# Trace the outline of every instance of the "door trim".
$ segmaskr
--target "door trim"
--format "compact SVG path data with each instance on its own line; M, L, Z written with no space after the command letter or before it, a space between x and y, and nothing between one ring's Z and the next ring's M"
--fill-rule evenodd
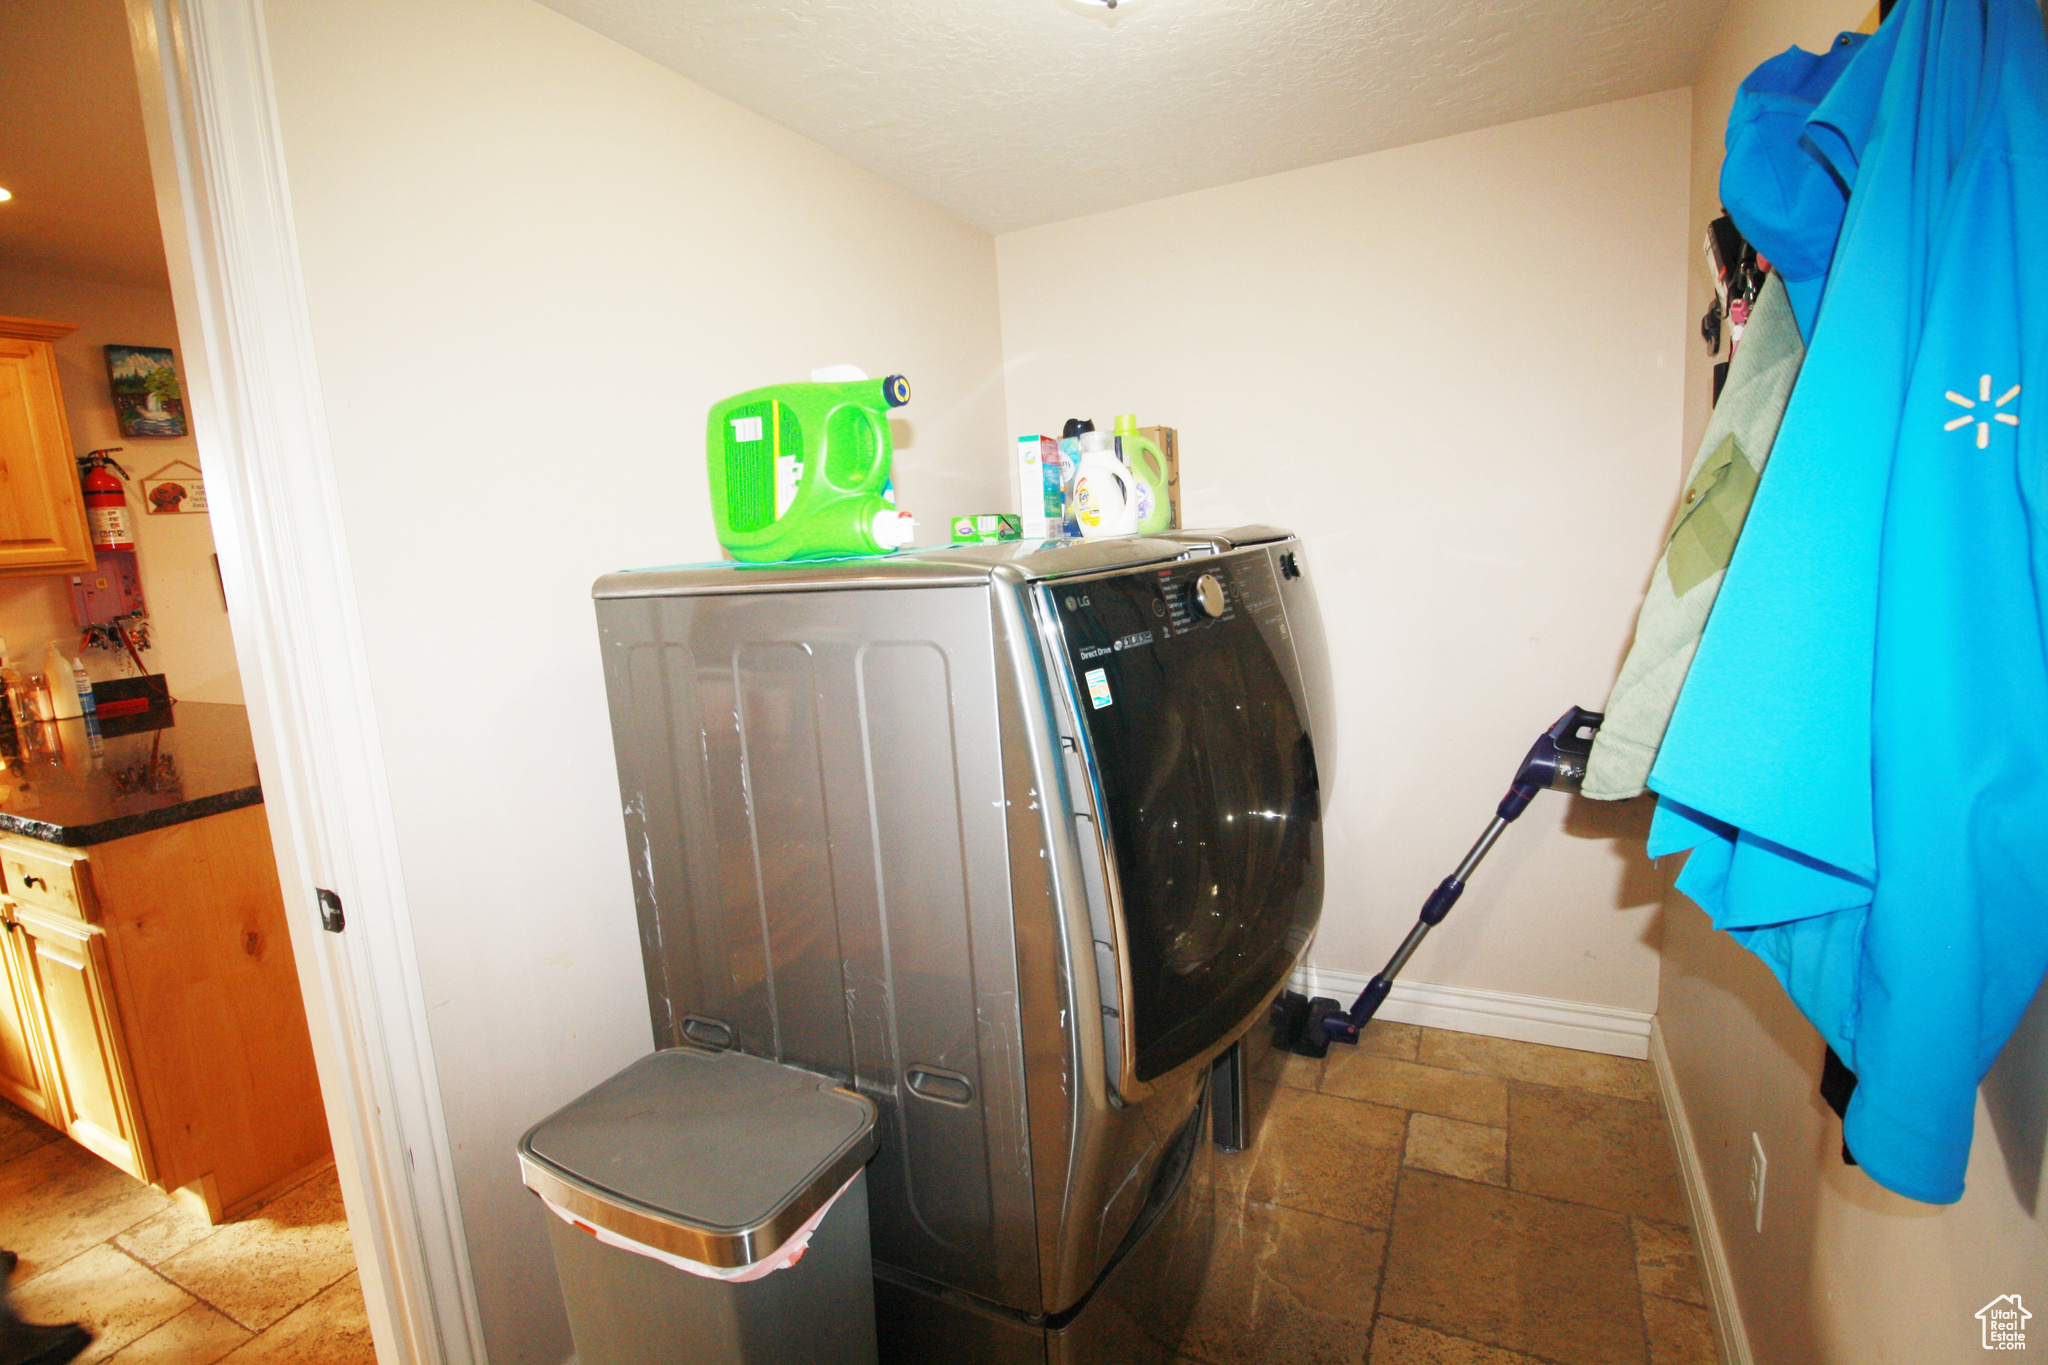
M485 1355L365 659L286 180L260 0L127 0L128 18L194 429L208 477L214 532L306 1010L373 1337L381 1362L483 1363ZM322 930L314 887L335 890L349 909L344 933Z

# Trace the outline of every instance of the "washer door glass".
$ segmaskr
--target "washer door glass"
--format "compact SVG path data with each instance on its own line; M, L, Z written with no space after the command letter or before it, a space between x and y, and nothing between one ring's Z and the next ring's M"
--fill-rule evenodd
M1218 1041L1284 979L1315 926L1323 892L1320 797L1308 718L1272 566L1264 551L1250 551L1078 584L1047 586L1060 622L1114 857L1128 948L1135 1072L1140 1081L1161 1076Z

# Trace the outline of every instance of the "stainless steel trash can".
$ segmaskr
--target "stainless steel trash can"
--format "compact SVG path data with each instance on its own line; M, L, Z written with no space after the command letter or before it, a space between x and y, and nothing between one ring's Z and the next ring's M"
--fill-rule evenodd
M876 1106L831 1079L750 1055L681 1048L647 1056L536 1125L518 1144L523 1182L548 1204L551 1242L580 1365L874 1365L876 1354L864 1165L876 1148Z

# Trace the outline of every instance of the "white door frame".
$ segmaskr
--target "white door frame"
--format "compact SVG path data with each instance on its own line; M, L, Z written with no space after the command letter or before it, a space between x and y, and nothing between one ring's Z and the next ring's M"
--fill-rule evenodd
M260 0L126 0L195 437L205 466L213 527L305 1005L371 1326L382 1365L482 1365L485 1357L372 700L289 201ZM347 918L342 933L323 932L315 887L338 892Z

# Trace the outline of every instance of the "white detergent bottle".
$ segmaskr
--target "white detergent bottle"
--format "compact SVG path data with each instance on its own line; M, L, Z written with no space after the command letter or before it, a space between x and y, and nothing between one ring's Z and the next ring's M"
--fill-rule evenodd
M82 715L73 662L57 642L51 642L46 653L45 673L53 705L53 720L76 719Z
M1128 535L1136 532L1140 517L1137 481L1125 464L1109 448L1094 448L1083 454L1073 478L1071 502L1083 538L1095 538Z

